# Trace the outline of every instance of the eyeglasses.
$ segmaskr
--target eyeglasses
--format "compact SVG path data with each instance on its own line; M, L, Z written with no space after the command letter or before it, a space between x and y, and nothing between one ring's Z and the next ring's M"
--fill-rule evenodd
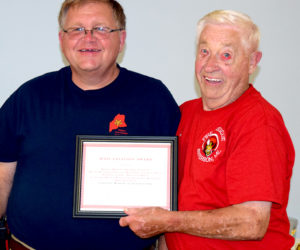
M67 30L63 29L64 32L67 33L70 39L75 40L83 38L89 31L91 32L91 35L98 39L106 39L108 38L110 33L123 30L125 28L113 29L106 27L99 26L97 27L93 27L91 30L89 30L83 27L74 27L66 29Z

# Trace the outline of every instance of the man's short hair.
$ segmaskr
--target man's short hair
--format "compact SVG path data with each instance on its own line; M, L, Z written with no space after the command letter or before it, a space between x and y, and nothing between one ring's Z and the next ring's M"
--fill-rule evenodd
M249 49L255 51L259 48L260 35L259 28L253 22L249 16L240 12L235 11L231 10L217 10L209 13L199 20L197 27L197 44L199 41L200 35L204 28L208 24L221 24L234 26L243 30L242 38L245 49Z
M60 28L61 29L63 29L64 24L66 16L70 8L76 6L80 6L89 3L106 3L111 7L118 26L120 26L116 28L126 29L126 17L123 8L117 1L113 0L65 0L62 5L59 13L58 20Z

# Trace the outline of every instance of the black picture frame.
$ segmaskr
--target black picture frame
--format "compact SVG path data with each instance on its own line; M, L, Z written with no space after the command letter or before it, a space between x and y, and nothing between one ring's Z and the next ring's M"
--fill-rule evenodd
M123 210L126 207L136 207L136 205L130 203L126 204L120 201L120 204L116 206L115 201L113 201L114 205L110 205L106 200L104 204L94 203L98 205L90 205L86 197L95 197L95 200L99 199L98 194L106 192L104 197L116 197L115 192L120 193L120 197L116 198L122 200L128 193L124 193L127 186L130 190L130 200L134 200L134 204L141 196L140 191L143 190L143 186L150 185L150 187L145 188L145 197L149 196L153 196L166 197L167 205L164 201L162 207L172 211L177 211L177 136L148 136L144 137L138 136L104 136L76 135L76 141L75 177L74 186L73 213L73 218L119 218L126 215ZM119 162L117 168L106 166L106 162L115 164L115 161L123 159L126 164L131 161L145 164L146 168L155 168L160 158L166 163L166 169L162 171L163 175L157 175L152 184L147 178L144 184L144 178L137 177L138 184L134 183L125 183L129 178L123 176L125 171L122 166L123 162L119 165ZM162 193L156 188L152 190L151 185L156 182L156 178L162 182L166 181L166 194ZM114 172L121 173L121 178L123 182L119 180L110 181L114 178ZM104 156L108 154L115 154L115 150L121 154L120 159L113 156ZM153 199L147 206L160 206ZM96 174L92 171L86 169L92 169L93 164L98 169ZM89 183L94 183L94 177L97 189L85 187L89 186L93 186ZM164 157L156 156L157 152ZM135 155L142 151L141 156ZM152 157L155 158L152 165ZM98 158L101 163L98 166ZM114 188L106 188L107 185ZM135 189L130 187L136 185ZM98 149L100 152L93 152ZM105 178L109 173L109 178ZM150 155L145 157L145 154ZM89 179L85 176L90 176Z

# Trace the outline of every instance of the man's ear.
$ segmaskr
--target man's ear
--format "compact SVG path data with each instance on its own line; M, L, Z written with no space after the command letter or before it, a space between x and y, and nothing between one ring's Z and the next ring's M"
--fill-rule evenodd
M262 57L262 52L260 51L254 51L256 52L252 52L249 59L249 75L251 75L255 70Z
M126 35L127 35L126 30L122 30L121 32L120 30L120 47L119 52L120 54L123 50L125 45Z
M62 38L63 34L62 31L59 31L59 35L58 33L59 37L60 48L62 49Z

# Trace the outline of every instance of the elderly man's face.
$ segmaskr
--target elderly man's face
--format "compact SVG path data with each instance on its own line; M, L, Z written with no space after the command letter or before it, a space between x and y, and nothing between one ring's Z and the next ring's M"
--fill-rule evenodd
M125 31L110 32L108 38L104 39L100 39L96 37L89 32L83 37L74 40L69 34L61 31L60 34L60 42L62 50L66 58L70 63L73 73L78 74L83 74L89 72L109 72L112 68L116 67L116 60L119 53L123 48L125 41ZM93 27L101 26L108 27L112 29L117 29L118 27L111 8L108 4L102 3L87 3L87 4L70 8L65 19L64 25L64 29L83 27L90 31Z
M252 73L250 69L250 56L242 44L241 35L241 31L234 27L226 25L216 25L208 24L205 27L200 36L199 41L195 66L195 71L197 79L199 83L205 110L213 110L225 106L234 101L248 88L249 73Z

